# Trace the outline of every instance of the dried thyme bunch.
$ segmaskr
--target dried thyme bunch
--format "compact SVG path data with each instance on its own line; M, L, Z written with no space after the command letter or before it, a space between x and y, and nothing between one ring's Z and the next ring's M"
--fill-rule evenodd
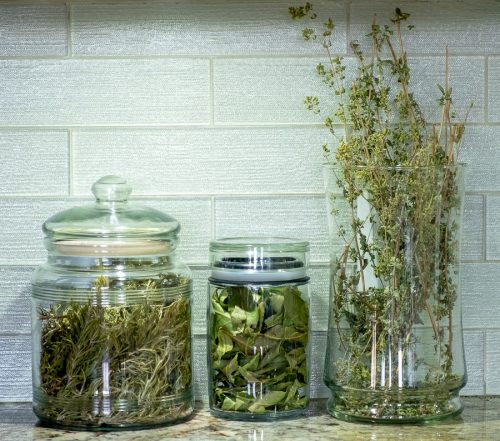
M211 297L211 312L210 319L212 370L211 399L214 407L224 411L234 411L254 413L278 412L305 408L308 402L305 389L308 381L307 367L308 319L308 307L297 287L292 285L286 285L271 288L265 287L232 286L216 288Z
M38 392L41 396L36 410L43 418L50 418L67 425L105 426L110 425L160 424L183 415L190 406L191 369L190 307L188 298L178 294L190 283L189 279L173 274L161 274L158 278L134 280L124 282L101 276L95 279L88 302L53 303L48 307L39 306L38 317L41 324L40 387ZM127 298L127 304L108 304L113 287L117 287Z
M356 41L350 44L358 67L352 79L347 78L344 60L330 52L334 21L328 18L320 32L309 26L303 30L304 40L320 42L326 52L328 63L319 63L316 68L317 74L330 91L335 110L325 113L317 96L305 97L306 107L323 118L324 124L336 139L336 149L323 145L334 189L328 196L338 235L343 245L333 264L333 282L331 298L330 332L334 331L336 348L327 360L325 379L334 392L336 410L368 418L418 417L448 412L449 392L459 390L464 381L462 361L454 359L454 349L461 352L453 337L460 327L455 308L457 297L458 236L460 215L458 155L465 124L456 121L452 106L452 91L448 84L448 58L446 53L445 85L440 87L441 122L437 125L427 123L410 87L410 69L403 45L402 31L410 15L397 8L390 25L380 26L374 19L370 30L371 48L367 56ZM289 8L293 19L316 19L312 4ZM420 398L405 396L401 388L422 390ZM386 395L380 403L380 396L364 393L368 390L379 391ZM424 327L430 327L431 338L425 338ZM458 364L459 375L455 374L454 363ZM420 399L418 406L410 403Z

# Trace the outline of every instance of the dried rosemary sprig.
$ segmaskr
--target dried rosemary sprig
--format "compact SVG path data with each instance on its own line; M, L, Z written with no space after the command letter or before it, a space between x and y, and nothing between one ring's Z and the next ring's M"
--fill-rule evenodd
M246 412L255 414L279 412L305 408L308 402L306 390L308 380L307 361L308 327L308 305L301 297L300 288L291 285L270 288L241 286L232 286L216 288L211 297L211 312L210 319L212 371L211 398L214 407L224 411Z
M191 344L189 299L183 294L190 279L173 274L162 274L157 278L126 281L110 280L103 276L96 278L87 302L54 303L47 307L38 307L38 318L41 324L40 379L36 412L44 419L51 419L65 425L99 427L150 424L161 424L185 415L191 405ZM131 300L123 304L113 304L108 301L114 288Z

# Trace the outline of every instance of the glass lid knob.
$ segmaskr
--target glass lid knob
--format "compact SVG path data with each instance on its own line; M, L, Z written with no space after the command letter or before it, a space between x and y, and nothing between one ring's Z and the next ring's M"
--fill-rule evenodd
M126 202L132 190L131 185L128 185L126 180L119 176L109 175L101 178L92 185L92 192L98 202Z

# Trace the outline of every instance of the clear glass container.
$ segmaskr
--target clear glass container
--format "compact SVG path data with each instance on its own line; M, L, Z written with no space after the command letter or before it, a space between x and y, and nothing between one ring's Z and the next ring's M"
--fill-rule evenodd
M192 413L191 299L192 279L189 269L174 257L180 226L175 219L155 209L135 205L128 202L131 189L121 177L105 176L91 187L96 199L94 204L72 208L54 215L44 223L45 246L48 251L48 261L35 272L32 282L33 388L33 410L43 424L74 429L109 430L151 427L171 423L187 417Z
M309 279L307 275L309 243L288 238L228 238L210 242L210 265L207 343L209 394L210 410L217 416L241 420L254 419L264 420L302 415L309 405L310 350Z
M331 214L332 254L328 340L324 379L332 394L327 407L332 415L343 420L380 423L423 423L457 416L462 409L459 393L467 381L463 345L460 294L460 237L464 190L464 166L459 165L404 167L348 167L343 169L326 167L327 196Z

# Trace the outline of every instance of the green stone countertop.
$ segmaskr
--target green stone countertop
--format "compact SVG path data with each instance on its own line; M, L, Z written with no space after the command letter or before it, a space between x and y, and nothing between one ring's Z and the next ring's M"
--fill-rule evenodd
M29 404L0 404L0 441L24 441L55 440L60 441L115 440L126 441L130 440L159 441L172 440L205 441L212 440L277 441L297 440L304 441L346 441L353 440L382 441L405 440L411 441L428 440L450 441L467 440L500 440L500 397L464 397L463 401L465 407L462 416L456 419L427 425L414 426L394 425L365 425L341 422L329 416L324 410L325 401L315 401L309 415L301 419L287 420L266 423L258 422L245 422L221 420L211 416L205 407L200 408L190 421L164 428L138 431L102 432L76 432L38 427Z

